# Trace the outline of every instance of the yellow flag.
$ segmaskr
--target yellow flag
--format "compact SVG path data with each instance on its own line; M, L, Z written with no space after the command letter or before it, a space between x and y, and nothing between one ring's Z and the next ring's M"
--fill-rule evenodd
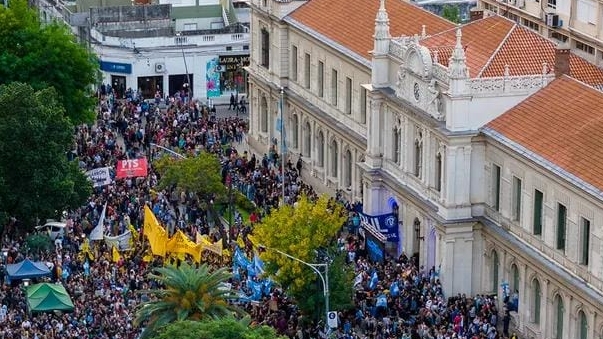
M200 262L200 256L202 244L197 244L190 240L188 236L179 230L174 235L168 242L166 246L166 252L171 253L188 254L192 256L195 262Z
M138 232L132 224L129 224L128 227L132 235L132 240L133 238L134 242L138 241L139 237L139 233Z
M112 249L112 261L114 262L118 262L120 259L121 258L120 255L119 251L118 251L116 246L113 246Z
M151 252L155 255L161 256L165 256L166 252L166 245L168 241L167 231L160 225L157 219L149 207L145 205L144 226L144 233L148 240L151 248Z
M244 249L246 246L244 241L241 235L239 235L236 240L236 241L240 248Z
M203 246L203 250L207 250L217 254L221 256L223 255L222 240L220 240L214 243L204 244Z
M259 246L259 242L253 235L249 234L247 236L247 240L248 239L250 243L251 241L252 246L254 249L258 247Z
M197 244L211 245L212 243L208 236L206 235L202 235L198 233L196 235L196 240Z
M81 254L85 257L87 256L90 260L94 260L95 256L90 247L89 240L86 238L82 244L80 248L80 254Z

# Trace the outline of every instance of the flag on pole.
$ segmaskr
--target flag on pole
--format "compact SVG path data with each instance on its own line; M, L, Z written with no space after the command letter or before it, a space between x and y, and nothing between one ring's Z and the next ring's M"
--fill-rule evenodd
M400 291L399 290L399 285L398 281L394 281L391 285L390 287L390 291L391 295L395 297L399 295Z
M377 286L379 279L378 281L378 276L376 271L375 270L372 274L371 279L369 283L369 288L370 290L374 290Z
M166 247L168 240L168 236L166 231L159 223L156 217L149 207L145 205L144 218L144 234L148 239L151 247L151 251L154 255L165 256L166 252Z
M96 227L91 231L90 236L89 235L90 240L103 240L104 238L104 224L106 215L106 211L107 203L105 202L104 206L99 219Z
M258 274L262 275L265 271L265 267L264 263L259 256L257 252L256 252L254 256L254 269L257 275Z
M120 254L117 248L117 246L113 246L112 249L112 260L113 262L117 262L121 259Z

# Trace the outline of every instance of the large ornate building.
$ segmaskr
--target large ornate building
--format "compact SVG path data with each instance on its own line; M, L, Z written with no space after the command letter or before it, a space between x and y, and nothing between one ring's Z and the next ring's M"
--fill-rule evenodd
M400 241L397 249L418 255L421 266L439 268L445 293L493 293L503 297L502 285L519 294L519 310L514 316L519 330L531 338L603 338L603 264L601 257L603 182L598 163L603 159L603 148L597 146L603 103L603 72L593 64L502 16L489 16L459 27L401 0L361 1L339 0L284 1L254 0L252 5L252 39L250 72L251 124L249 140L253 150L264 154L275 142L279 147L281 106L289 157L303 157L303 178L324 191L342 190L349 199L362 200L365 214L398 213ZM374 21L366 13L377 13Z

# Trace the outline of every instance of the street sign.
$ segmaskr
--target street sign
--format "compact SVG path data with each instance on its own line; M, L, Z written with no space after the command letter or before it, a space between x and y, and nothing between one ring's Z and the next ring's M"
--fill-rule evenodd
M331 328L337 328L338 326L338 319L337 312L331 311L327 313L327 323L330 329Z

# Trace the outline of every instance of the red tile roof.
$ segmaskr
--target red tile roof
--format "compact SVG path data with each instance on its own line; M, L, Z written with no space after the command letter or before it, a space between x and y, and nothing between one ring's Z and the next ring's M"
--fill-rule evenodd
M348 48L368 60L372 59L369 52L373 49L373 37L375 25L375 19L379 6L379 0L310 0L293 12L290 17L311 29ZM386 8L390 22L390 33L393 37L406 36L411 36L422 33L422 25L426 25L427 35L453 28L454 24L413 4L408 3L402 0L386 0Z
M492 16L469 23L462 27L462 40L471 77L490 77L503 76L507 64L511 76L542 74L543 70L543 63L547 63L550 72L554 71L556 45L547 39L501 16ZM603 70L574 54L570 54L570 76L593 86L603 86ZM424 39L421 43L433 51L438 50L439 62L444 65L448 65L448 57L446 51L452 49L456 42L455 29L451 29Z
M603 191L603 121L603 93L571 78L563 76L547 86L488 124L485 130L491 129L501 134L505 137L533 152L577 177Z
M467 63L471 77L476 77L487 64L490 59L496 52L507 36L515 24L508 20L492 20L489 18L470 23L462 27L462 43L466 53ZM456 43L456 29L452 29L422 40L420 43L430 49L439 49L446 48L453 49ZM439 64L448 65L448 59L439 55Z

